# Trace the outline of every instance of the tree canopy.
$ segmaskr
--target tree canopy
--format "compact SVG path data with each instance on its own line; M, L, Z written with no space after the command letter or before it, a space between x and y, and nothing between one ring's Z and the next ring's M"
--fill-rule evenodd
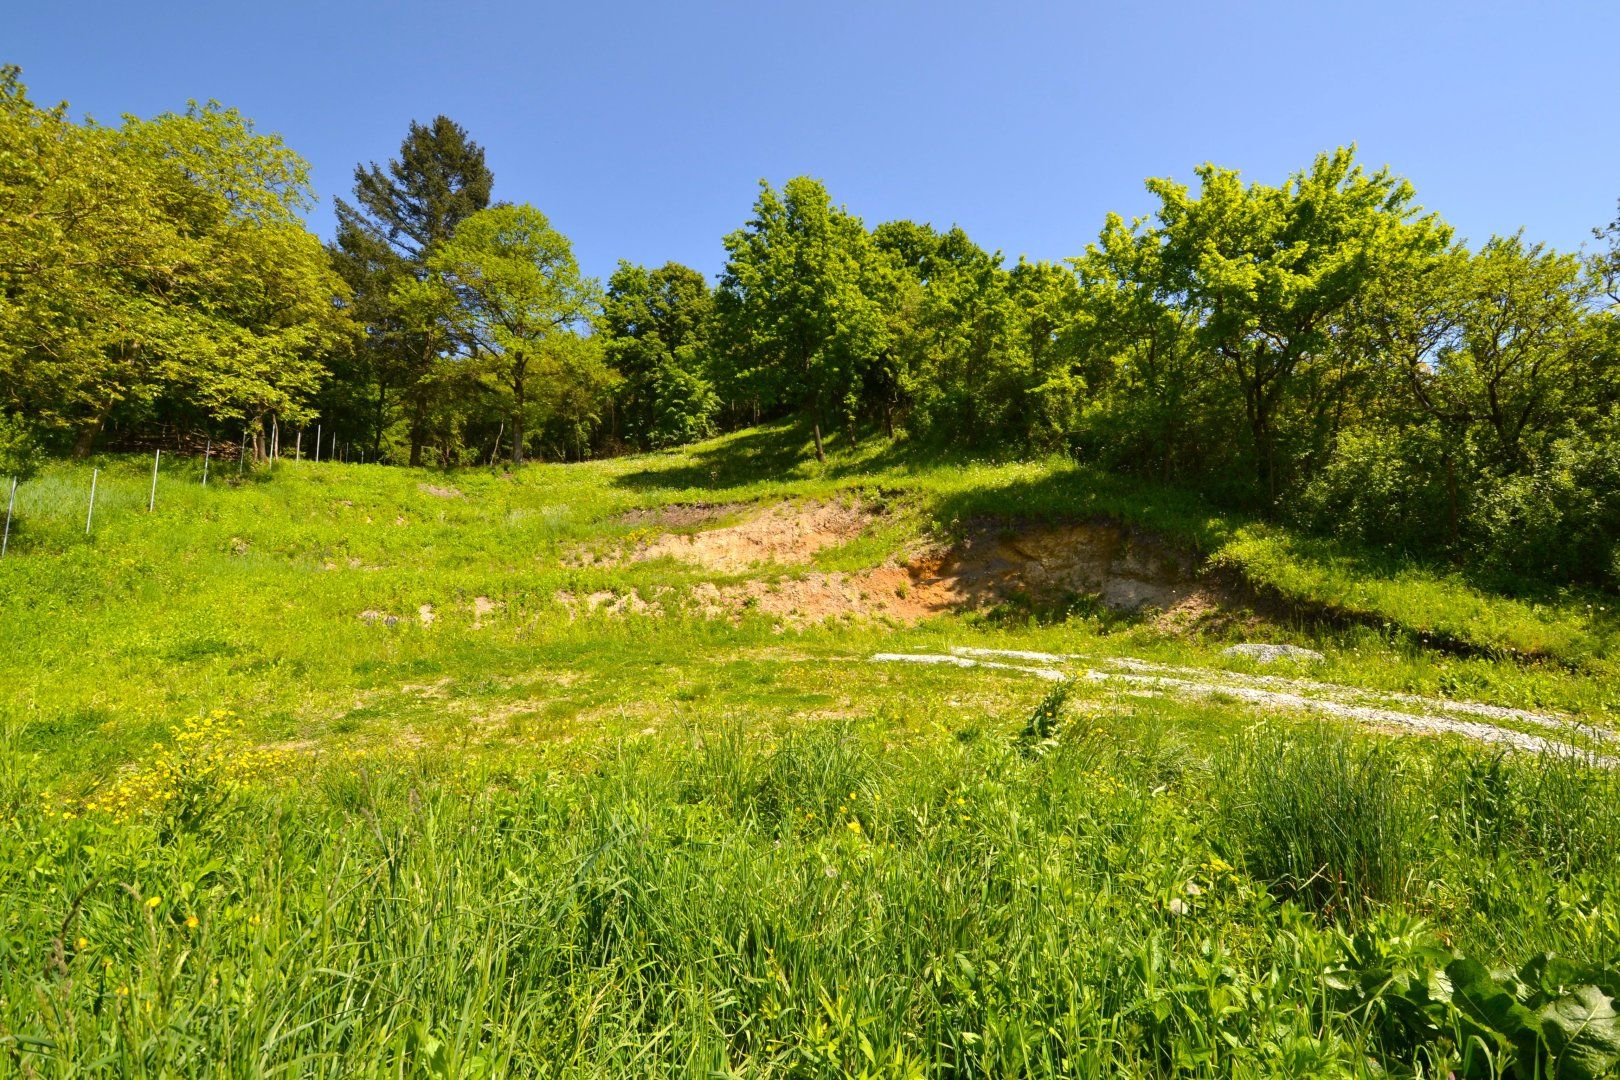
M900 219L870 227L810 176L760 184L747 220L722 239L726 262L713 285L689 266L619 264L603 288L581 271L568 238L535 206L500 204L482 146L447 116L409 125L397 158L356 167L351 198L336 200L337 235L323 247L302 221L314 201L305 161L238 112L215 102L105 126L31 101L15 67L0 72L0 467L22 474L46 451L85 453L100 445L245 432L259 450L268 427L316 423L375 460L416 465L559 459L667 447L763 420L794 420L821 459L834 446L891 437L915 454L1068 455L1392 550L1464 562L1480 572L1620 584L1620 219L1596 229L1592 252L1558 252L1515 233L1463 243L1393 170L1363 168L1352 146L1328 151L1276 184L1212 164L1146 183L1147 214L1107 215L1095 240L1063 264L1008 259L954 227Z

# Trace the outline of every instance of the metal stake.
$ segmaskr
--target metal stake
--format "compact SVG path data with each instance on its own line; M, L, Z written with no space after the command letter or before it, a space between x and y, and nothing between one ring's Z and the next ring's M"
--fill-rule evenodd
M11 484L3 535L0 535L0 558L3 558L9 545L9 530L12 518L18 481L14 475Z
M92 485L90 490L89 507L87 512L86 529L85 528L86 536L90 534L93 515L96 486L99 472L99 468L93 468L92 481Z
M157 483L159 462L162 450L158 449L154 455L154 462L149 500L149 513L155 511L155 494Z

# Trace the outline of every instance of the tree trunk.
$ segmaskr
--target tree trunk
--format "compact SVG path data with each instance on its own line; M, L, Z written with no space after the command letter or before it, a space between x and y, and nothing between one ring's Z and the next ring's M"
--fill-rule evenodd
M426 443L426 400L419 392L412 404L412 416L410 428L410 441L409 466L420 467L422 460L422 452Z
M104 423L104 415L99 415L81 429L73 445L72 454L73 458L82 460L90 455L96 439L100 433Z
M1458 497L1454 462L1449 452L1445 457L1446 482L1448 505L1448 519L1453 559L1461 559Z
M376 409L376 416L374 428L374 458L380 458L381 444L385 425L386 411L386 385L379 381Z
M513 370L513 389L515 406L513 420L513 443L512 462L515 469L523 464L524 441L525 371L525 361L517 360Z

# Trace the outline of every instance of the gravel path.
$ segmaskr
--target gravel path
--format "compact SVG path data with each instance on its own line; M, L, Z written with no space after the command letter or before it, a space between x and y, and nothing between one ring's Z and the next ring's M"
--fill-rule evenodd
M1375 690L1313 680L1161 664L1128 657L1092 657L1029 651L956 647L948 653L878 653L872 662L933 664L1012 671L1055 682L1070 679L1123 686L1127 693L1164 694L1197 699L1221 698L1241 701L1256 707L1314 713L1352 721L1431 734L1452 734L1521 751L1592 757L1595 764L1620 765L1614 757L1595 755L1572 744L1502 724L1512 723L1564 735L1575 734L1600 743L1616 742L1616 734L1565 718L1481 703Z

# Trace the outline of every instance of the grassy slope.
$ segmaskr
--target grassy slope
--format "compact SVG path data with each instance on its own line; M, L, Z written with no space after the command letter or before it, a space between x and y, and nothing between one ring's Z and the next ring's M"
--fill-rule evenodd
M342 1074L398 1066L438 1075L517 1071L660 1075L720 1069L887 1076L923 1070L1277 1072L1360 1069L1375 1034L1322 989L1320 970L1341 955L1330 925L1370 898L1381 919L1420 914L1473 955L1514 962L1541 948L1604 963L1620 958L1612 784L1556 766L1500 766L1450 745L1346 743L1224 703L1133 699L1082 686L1046 748L1018 738L1046 687L1013 675L864 664L871 651L969 644L1072 650L1218 665L1221 639L1176 639L1116 618L945 617L908 630L861 623L785 631L760 617L730 625L671 610L665 618L572 618L554 595L685 584L702 576L671 564L579 569L558 562L575 544L612 544L634 531L615 516L638 505L863 494L900 510L894 524L817 560L829 568L872 566L918 534L977 517L1109 515L1177 537L1295 596L1358 603L1396 623L1558 654L1574 668L1453 657L1369 628L1277 627L1275 635L1324 648L1323 676L1375 686L1570 709L1613 722L1608 624L1571 602L1538 608L1216 515L1185 496L1134 488L1062 463L916 465L881 443L816 466L792 432L762 429L669 454L501 475L296 464L240 485L199 487L185 465L165 474L156 515L146 515L143 464L107 462L93 539L82 536L83 469L59 467L21 491L24 526L0 572L0 710L9 752L0 759L0 1054L35 1068L102 1057L108 1072L200 1068ZM123 791L166 798L150 813L87 812ZM1327 896L1295 875L1320 859L1347 875ZM221 733L183 728L216 709L236 714ZM393 628L360 620L367 609L404 616ZM475 627L474 597L500 604Z

